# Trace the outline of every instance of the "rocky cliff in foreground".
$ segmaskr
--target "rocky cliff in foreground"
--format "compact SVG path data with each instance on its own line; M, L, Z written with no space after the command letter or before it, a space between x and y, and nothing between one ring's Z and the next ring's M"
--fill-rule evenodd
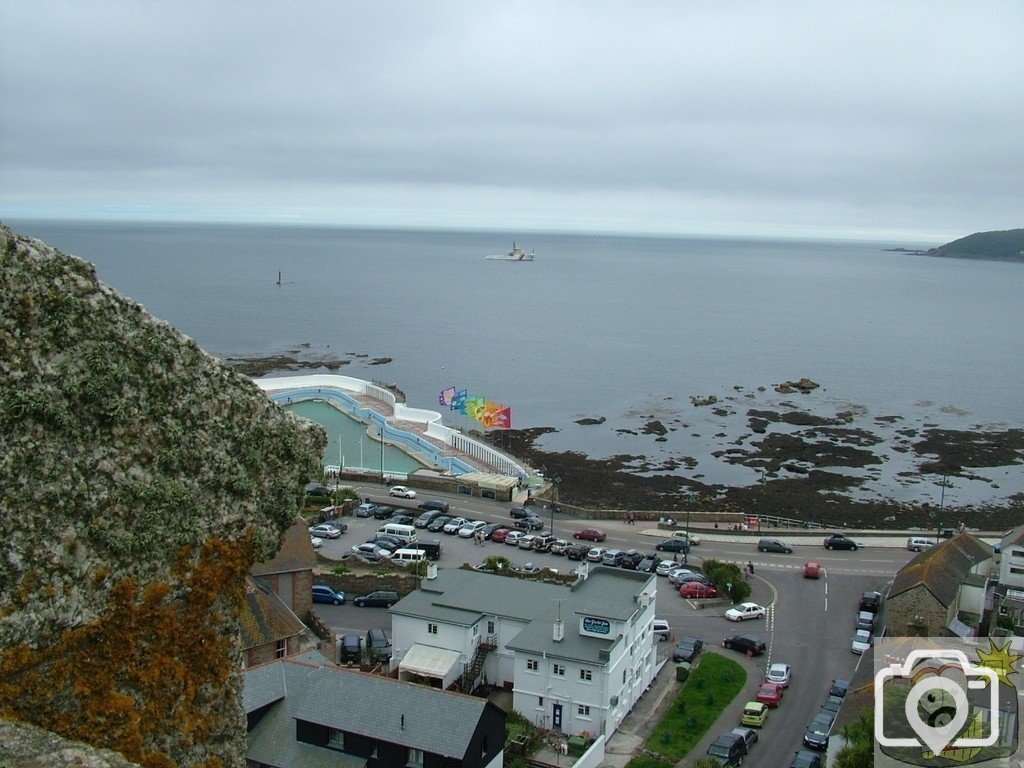
M244 576L253 562L270 557L297 512L306 480L316 473L325 438L321 429L295 418L270 402L252 383L204 353L190 340L98 281L92 265L0 227L0 542L0 717L29 722L77 741L112 749L143 766L244 765L245 721L239 697L241 681L237 615Z

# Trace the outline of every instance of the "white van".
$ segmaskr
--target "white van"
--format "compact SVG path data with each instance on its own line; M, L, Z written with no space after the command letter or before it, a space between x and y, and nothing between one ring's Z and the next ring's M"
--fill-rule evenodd
M391 558L391 562L402 563L418 563L427 560L427 554L424 550L418 549L413 549L403 548L395 551Z
M415 527L411 525L393 523L389 523L378 529L376 533L378 536L383 535L393 536L407 543L412 543L416 541L417 535Z

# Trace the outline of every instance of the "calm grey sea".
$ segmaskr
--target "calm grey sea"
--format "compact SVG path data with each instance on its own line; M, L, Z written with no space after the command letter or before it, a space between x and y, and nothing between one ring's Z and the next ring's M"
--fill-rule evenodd
M698 464L689 473L711 482L749 483L758 475L710 456L748 434L746 409L798 407L825 415L853 409L859 425L887 438L875 451L887 459L861 494L921 500L935 496L937 485L899 476L914 463L904 454L887 450L903 440L895 431L932 425L948 428L1023 426L1024 403L1024 265L929 258L884 252L890 243L651 238L541 234L516 236L521 245L538 253L535 263L487 262L485 255L509 251L513 233L411 232L256 226L56 223L33 221L7 224L96 264L102 279L220 356L249 356L290 351L307 342L309 356L355 353L395 358L393 363L372 367L359 358L340 372L399 384L415 406L436 407L438 390L452 385L512 406L515 427L548 426L559 428L539 444L547 449L577 449L594 456L637 454L659 462L691 456ZM956 483L946 502L971 502L1024 491L1021 468L1000 467ZM771 385L805 376L823 385L812 395L778 396ZM725 402L724 416L690 404L690 395L714 395ZM653 417L671 430L663 443L637 433ZM608 421L598 426L575 425L578 418L604 416ZM877 418L901 416L892 426Z

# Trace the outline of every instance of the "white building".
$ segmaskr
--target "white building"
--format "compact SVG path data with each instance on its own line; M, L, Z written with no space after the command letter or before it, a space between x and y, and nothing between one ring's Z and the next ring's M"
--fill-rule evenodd
M611 735L651 683L656 673L656 655L652 624L655 612L656 578L652 575L598 566L572 585L566 586L465 570L444 570L391 608L394 655L402 680L425 680L444 688L456 686L468 691L481 682L507 687L514 693L513 706L541 727L558 729L567 734Z

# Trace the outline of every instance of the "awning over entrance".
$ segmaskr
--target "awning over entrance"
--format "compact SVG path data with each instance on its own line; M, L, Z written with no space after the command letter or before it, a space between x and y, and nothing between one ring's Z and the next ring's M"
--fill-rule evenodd
M412 676L426 677L438 679L442 682L441 688L445 688L461 674L459 662L460 654L455 651L418 644L414 644L399 664L400 679L408 679Z

